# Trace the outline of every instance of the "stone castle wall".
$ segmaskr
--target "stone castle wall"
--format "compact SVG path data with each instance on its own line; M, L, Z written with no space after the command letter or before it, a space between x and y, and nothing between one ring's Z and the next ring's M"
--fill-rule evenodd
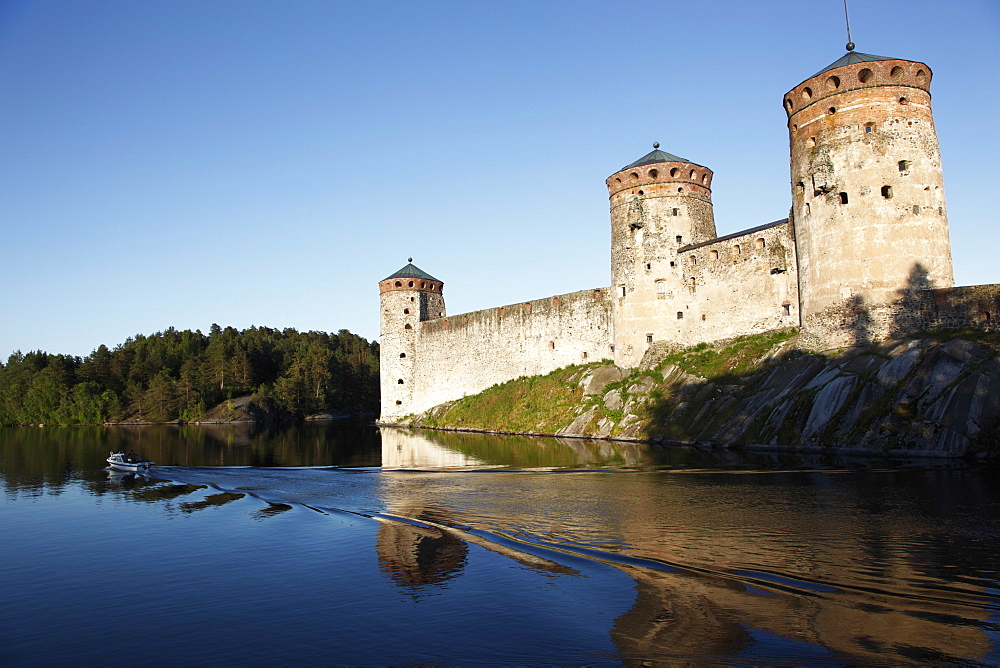
M682 274L681 294L675 296L674 318L668 318L676 328L676 340L686 345L709 342L789 327L795 327L799 325L797 272L793 232L789 222L785 220L708 241L678 248L678 256Z
M839 306L829 308L817 316L821 331L840 331L848 333L839 341L842 347L862 345L885 339L896 339L922 332L941 329L953 330L970 329L985 331L1000 331L1000 285L996 284L933 289L915 281L911 286L898 292L896 299L888 304L868 303L859 298L847 300Z
M421 323L413 364L411 385L413 392L407 413L418 413L446 401L477 393L493 385L522 376L540 375L568 365L610 359L613 330L609 288L600 288L431 320Z

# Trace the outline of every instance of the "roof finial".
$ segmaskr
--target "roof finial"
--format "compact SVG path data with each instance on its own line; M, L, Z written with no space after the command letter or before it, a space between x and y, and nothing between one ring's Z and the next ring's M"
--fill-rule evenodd
M413 262L413 258L411 257L408 258L408 263L412 263Z
M848 41L846 47L848 51L854 51L855 45L851 37L850 23L849 22L848 5L847 0L844 0L845 18L846 25L847 29L847 33Z
M654 142L653 144L653 148L658 150L660 145L659 142Z

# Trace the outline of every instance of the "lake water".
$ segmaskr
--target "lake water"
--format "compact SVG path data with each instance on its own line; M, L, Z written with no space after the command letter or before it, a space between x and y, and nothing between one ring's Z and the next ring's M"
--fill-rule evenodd
M549 664L725 663L732 664L896 664L938 662L1000 664L1000 468L942 460L894 462L722 452L584 441L394 430L347 423L293 425L276 430L227 426L0 429L0 629L0 665ZM105 472L108 450L132 448L158 463L147 478Z

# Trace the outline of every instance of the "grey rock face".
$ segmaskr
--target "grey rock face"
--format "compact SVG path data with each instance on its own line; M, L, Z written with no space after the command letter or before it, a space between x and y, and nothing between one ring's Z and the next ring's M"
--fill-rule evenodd
M601 394L606 386L619 381L626 377L629 374L624 370L612 365L605 365L597 368L581 380L579 384L583 389L584 394L589 395Z

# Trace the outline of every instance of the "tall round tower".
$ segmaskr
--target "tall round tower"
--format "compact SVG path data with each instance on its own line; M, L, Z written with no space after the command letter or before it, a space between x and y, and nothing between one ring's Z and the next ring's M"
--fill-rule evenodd
M883 337L893 332L892 311L912 291L954 285L940 155L930 105L931 68L920 62L850 52L791 90L784 98L790 136L792 211L797 249L802 325L829 345L840 346Z
M614 359L618 366L628 368L637 367L649 345L655 340L675 340L676 328L669 327L669 314L678 311L677 302L687 296L677 249L685 245L709 240L716 236L710 185L714 174L710 169L663 151L654 143L654 150L611 175L606 181L610 197L612 241L611 252L614 328Z
M414 394L414 371L418 350L420 322L444 316L443 282L414 266L410 257L406 266L379 282L381 315L380 322L380 357L381 421L388 422L413 412L411 408Z

